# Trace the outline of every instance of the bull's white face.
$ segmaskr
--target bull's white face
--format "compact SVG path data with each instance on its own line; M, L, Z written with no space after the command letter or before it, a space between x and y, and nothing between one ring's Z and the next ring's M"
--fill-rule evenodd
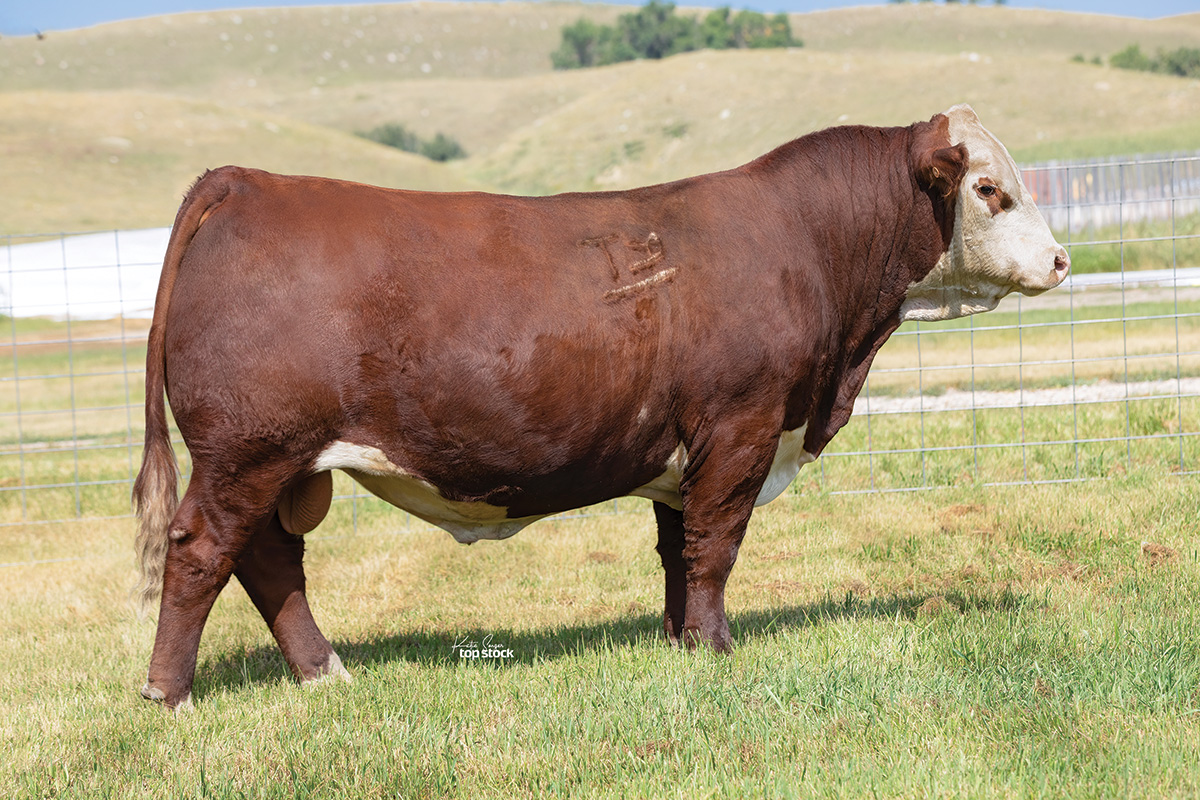
M1070 260L1064 248L1057 243L1021 179L1018 168L1004 146L982 126L971 107L958 105L945 112L952 144L964 144L968 151L968 170L958 189L954 234L949 248L926 278L910 287L901 309L901 319L931 321L952 319L993 309L1004 296L1015 290L1032 296L1058 286L1069 272Z

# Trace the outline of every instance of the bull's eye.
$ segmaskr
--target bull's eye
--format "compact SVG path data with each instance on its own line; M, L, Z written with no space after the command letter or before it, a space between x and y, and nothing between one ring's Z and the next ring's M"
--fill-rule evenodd
M984 201L991 215L995 216L1001 212L1009 210L1014 204L1012 198L989 177L982 177L976 185L975 190L980 198Z

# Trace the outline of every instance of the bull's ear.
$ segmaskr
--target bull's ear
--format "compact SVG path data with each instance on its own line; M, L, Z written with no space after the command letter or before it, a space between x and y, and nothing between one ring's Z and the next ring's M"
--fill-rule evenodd
M919 158L916 173L918 182L923 188L936 190L943 197L949 197L957 192L960 183L967 171L968 163L968 152L964 144L959 144L954 146L925 151Z
M914 173L918 183L923 189L935 191L946 199L955 194L968 169L969 157L965 144L950 145L947 120L944 115L937 115L930 122L918 126L915 132L912 151Z

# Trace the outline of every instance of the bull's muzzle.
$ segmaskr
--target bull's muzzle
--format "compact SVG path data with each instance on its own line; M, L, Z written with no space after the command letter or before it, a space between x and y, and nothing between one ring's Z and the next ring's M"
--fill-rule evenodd
M1048 270L1043 267L1033 274L1029 274L1021 280L1018 290L1027 296L1034 296L1054 288L1063 283L1069 273L1071 261L1069 255L1062 246L1056 244L1052 251L1041 257L1051 260L1052 268ZM1047 263L1039 259L1041 264Z
M1064 280L1067 276L1069 272L1071 263L1070 257L1065 248L1059 246L1054 258L1054 269L1056 277L1056 285Z

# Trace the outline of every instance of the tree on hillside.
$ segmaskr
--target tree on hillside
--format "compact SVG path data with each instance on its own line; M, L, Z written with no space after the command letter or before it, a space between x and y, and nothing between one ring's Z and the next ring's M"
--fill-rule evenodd
M732 25L730 23L731 9L727 5L713 10L706 15L700 26L700 34L703 46L712 49L728 49L736 46Z
M802 41L793 36L787 13L780 12L769 18L757 12L743 10L738 13L734 20L734 27L739 47L758 48L796 47L802 46Z
M712 49L794 47L802 46L802 42L793 36L787 15L781 12L769 18L758 12L743 10L733 15L729 6L723 6L708 13L699 27L703 46Z
M1159 71L1169 74L1185 77L1200 77L1200 49L1194 48L1180 47L1173 51L1160 51L1158 57Z
M659 59L679 53L705 48L718 49L802 46L802 42L793 36L787 14L780 13L768 18L761 13L745 10L733 14L729 7L716 8L700 22L690 16L676 16L674 3L650 0L635 12L620 15L615 26L598 25L584 18L562 29L562 42L551 58L555 69L565 69L598 66L641 58Z
M651 0L633 14L624 14L618 19L617 28L621 38L641 57L659 59L678 53L698 49L697 27L694 19L676 16L674 3Z
M634 59L638 56L628 44L621 39L616 28L599 25L585 18L581 18L576 22L562 28L562 42L558 50L551 57L554 69L566 69L599 66Z

